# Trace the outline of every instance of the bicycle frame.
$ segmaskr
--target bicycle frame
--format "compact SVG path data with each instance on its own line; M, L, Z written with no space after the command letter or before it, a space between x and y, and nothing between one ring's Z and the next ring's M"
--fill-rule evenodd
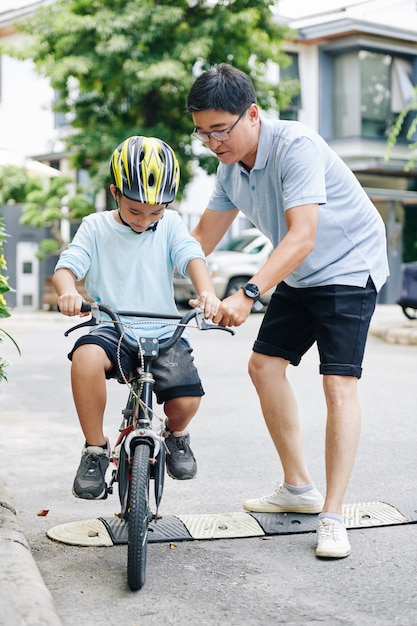
M128 383L130 388L129 394L117 440L112 452L112 461L115 466L106 492L113 493L113 484L117 481L121 511L120 516L128 525L128 583L131 590L139 590L145 582L146 568L148 526L152 518L156 519L163 492L165 472L165 446L163 433L157 433L152 426L153 410L152 406L154 379L152 372L152 361L158 358L161 351L166 351L178 341L190 320L195 318L199 330L219 329L234 334L232 329L207 323L201 310L194 309L183 316L177 315L168 316L142 312L115 311L101 303L83 303L82 312L91 311L92 317L65 332L65 337L74 330L84 327L97 325L101 322L113 322L121 340L138 354L139 361L141 366L129 374L128 379L122 371L120 382ZM141 318L174 324L176 328L170 338L164 339L138 337L136 341L122 330L126 324L120 319L124 316ZM154 494L157 513L152 514L149 504L149 483L154 479ZM108 316L104 321L100 318L101 311Z

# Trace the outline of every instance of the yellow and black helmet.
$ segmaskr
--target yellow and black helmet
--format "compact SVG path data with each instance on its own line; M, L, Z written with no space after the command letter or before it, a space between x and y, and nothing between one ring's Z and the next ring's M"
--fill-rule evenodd
M156 138L140 136L133 136L123 141L114 151L110 163L111 180L121 193L131 200L147 204L166 204L172 202L175 198L178 190L180 175L179 165L175 154L172 148L162 140Z

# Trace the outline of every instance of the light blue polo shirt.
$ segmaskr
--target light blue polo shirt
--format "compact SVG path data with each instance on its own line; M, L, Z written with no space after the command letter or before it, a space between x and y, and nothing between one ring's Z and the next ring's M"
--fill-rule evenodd
M253 169L248 173L240 163L228 165L219 164L216 185L208 204L210 210L221 211L239 208L257 228L267 236L276 247L286 234L285 211L293 207L314 203L319 205L318 223L314 249L299 266L284 281L295 288L339 284L364 287L370 275L378 292L389 275L387 256L385 227L382 218L350 169L317 133L301 123L261 118L261 126L257 156Z

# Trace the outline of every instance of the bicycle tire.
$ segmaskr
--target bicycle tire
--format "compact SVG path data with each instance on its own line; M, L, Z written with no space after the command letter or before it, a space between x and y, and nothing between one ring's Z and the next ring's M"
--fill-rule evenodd
M413 307L407 306L402 306L402 310L406 318L410 320L414 320L417 319L417 309Z
M128 556L127 560L128 580L128 585L132 591L138 590L143 586L146 576L146 569L148 534L148 528L150 520L149 493L150 467L150 447L143 443L135 448L132 461L131 478L129 493L128 528Z

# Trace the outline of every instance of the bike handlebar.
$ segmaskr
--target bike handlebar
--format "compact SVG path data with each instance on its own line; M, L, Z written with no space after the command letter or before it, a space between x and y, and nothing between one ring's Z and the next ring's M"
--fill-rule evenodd
M200 330L222 330L234 335L235 331L228 327L206 322L204 318L204 313L200 308L195 308L187 312L183 315L170 315L145 312L127 311L117 311L106 305L101 303L82 302L81 312L92 312L92 318L67 330L64 334L66 337L71 332L82 327L99 325L100 321L100 312L105 313L113 322L118 333L129 346L135 350L137 349L137 343L132 340L129 336L123 333L122 329L123 325L122 316L157 320L162 323L168 320L177 320L178 324L172 336L166 339L161 340L160 345L160 349L164 351L172 347L184 332L185 328L190 321L195 317L197 325Z

